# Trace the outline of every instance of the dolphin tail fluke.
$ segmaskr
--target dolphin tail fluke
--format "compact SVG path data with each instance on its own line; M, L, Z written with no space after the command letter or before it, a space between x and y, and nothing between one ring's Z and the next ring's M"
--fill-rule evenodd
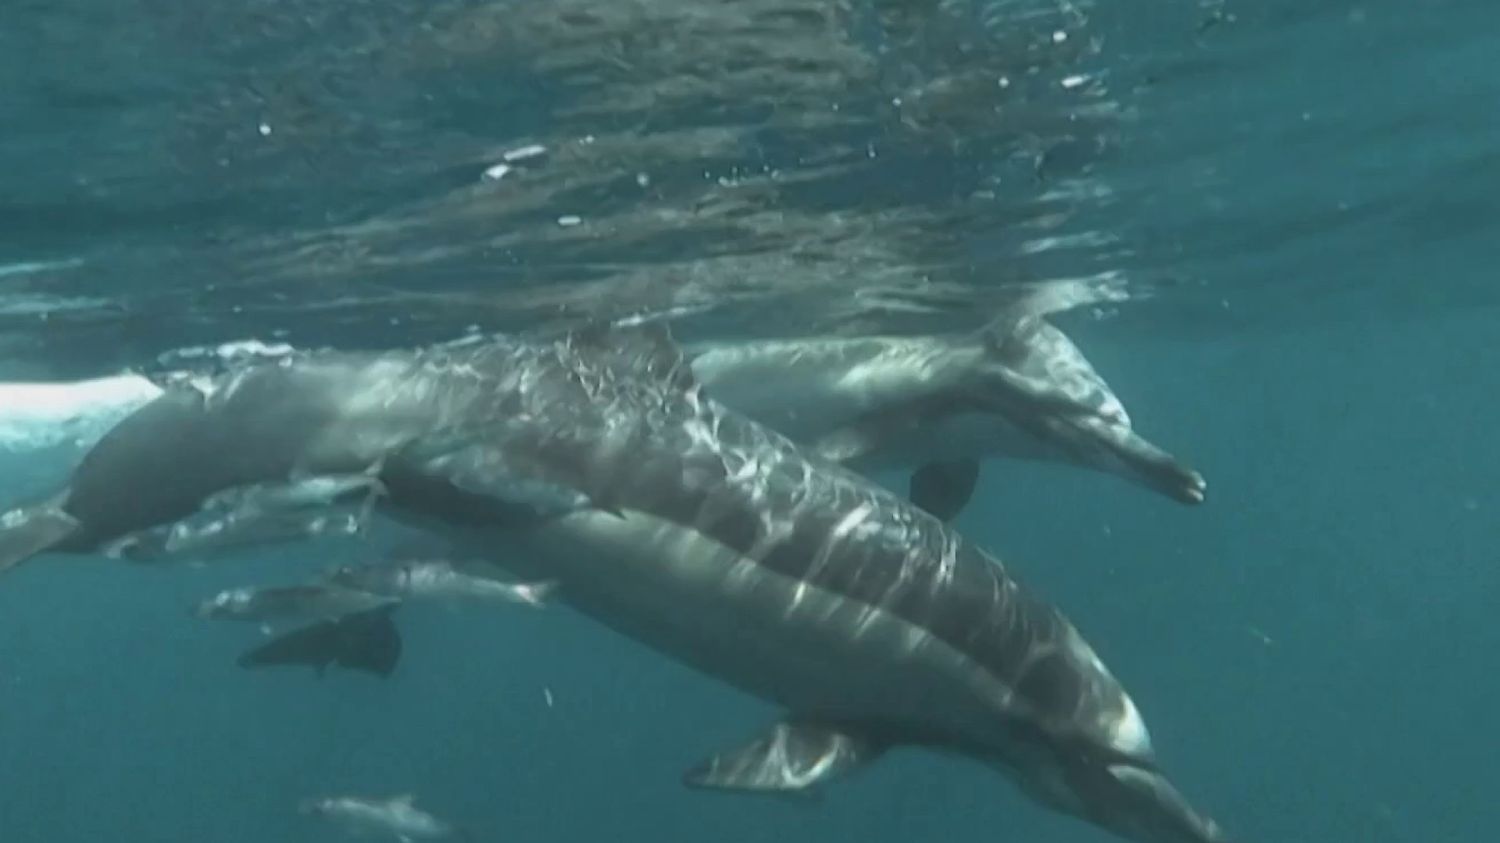
M12 510L0 516L0 573L8 570L39 554L54 548L78 534L83 525L54 502Z
M748 744L711 757L684 774L684 783L692 788L780 795L814 795L816 786L866 765L884 752L884 744L839 728L811 722L780 722Z
M910 477L909 495L911 502L947 523L957 516L968 503L976 488L981 466L976 459L931 462L921 467Z

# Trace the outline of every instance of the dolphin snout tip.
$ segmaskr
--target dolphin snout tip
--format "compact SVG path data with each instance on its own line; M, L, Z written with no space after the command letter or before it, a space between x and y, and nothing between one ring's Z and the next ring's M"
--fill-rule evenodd
M1153 484L1167 496L1182 504L1199 505L1206 501L1207 491L1207 482L1201 473L1173 462L1165 471L1158 474Z
M1196 472L1190 472L1188 482L1183 485L1179 492L1179 499L1184 503L1194 505L1202 504L1206 501L1207 485L1204 478Z

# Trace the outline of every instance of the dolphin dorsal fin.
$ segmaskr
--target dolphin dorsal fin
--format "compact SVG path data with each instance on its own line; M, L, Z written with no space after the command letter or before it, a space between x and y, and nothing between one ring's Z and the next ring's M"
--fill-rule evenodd
M1022 367L1033 352L1032 339L1043 322L1043 311L1034 306L1029 300L1022 299L1003 309L992 317L978 332L983 343L1000 362L1016 368Z
M668 326L662 322L623 323L595 321L570 331L567 342L574 347L586 351L612 369L638 376L647 376L667 383L680 391L693 391L699 387L683 349L673 337Z

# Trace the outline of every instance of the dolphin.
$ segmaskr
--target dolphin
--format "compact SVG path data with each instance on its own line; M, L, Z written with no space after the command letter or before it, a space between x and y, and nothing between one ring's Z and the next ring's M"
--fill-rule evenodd
M739 410L823 455L865 472L892 470L910 472L909 497L945 521L962 511L976 487L982 459L1002 458L1055 462L1115 475L1180 503L1201 504L1207 497L1203 475L1135 432L1124 405L1073 342L1042 315L1022 304L1009 308L978 332L911 336L814 337L688 345L693 373L715 399Z
M913 503L714 400L665 329L648 325L635 329L587 329L550 341L497 338L471 346L379 355L314 355L239 372L209 394L218 401L178 397L169 405L148 405L116 427L84 460L65 491L0 527L0 555L87 547L85 541L175 518L224 488L299 476L362 474L373 464L382 488L379 510L489 558L524 579L556 580L561 600L611 629L784 710L784 717L741 745L711 755L683 774L689 787L760 793L806 793L873 763L893 747L914 746L975 759L1008 775L1035 801L1138 843L1227 843L1218 823L1195 810L1160 767L1138 706L1071 622L1026 589L998 560ZM50 546L37 538L57 522L74 525ZM169 459L185 441L188 460Z
M301 814L328 818L355 836L364 837L380 834L389 836L403 843L415 843L420 840L435 840L469 837L461 829L417 807L413 794L402 794L382 799L354 796L323 797L305 800L298 806Z
M437 559L419 559L396 562L341 566L328 572L321 583L287 587L230 589L200 603L195 610L198 617L266 622L291 618L320 618L323 622L279 634L241 659L241 666L271 663L311 664L320 670L332 662L360 669L387 675L395 670L404 645L393 618L396 605L414 600L471 601L542 607L553 594L555 582L503 582L474 566ZM385 607L391 611L371 614ZM263 625L268 635L275 631Z
M1195 810L1159 767L1144 720L1133 701L1082 635L1058 610L1028 593L1003 565L940 520L844 466L808 453L778 432L718 403L665 330L580 332L555 345L512 351L511 370L493 383L503 424L415 450L382 477L391 507L525 577L556 580L560 599L605 625L700 671L784 708L785 716L742 744L711 755L683 774L688 787L755 793L807 793L873 762L894 746L917 746L974 758L1010 774L1037 801L1139 843L1223 843L1228 839L1216 822ZM516 520L517 507L547 484L557 488L547 499L585 502ZM523 501L507 497L515 488L532 490Z
M521 604L534 607L541 607L554 590L554 584L547 582L505 582L490 575L476 566L436 559L417 559L390 563L341 566L328 574L328 582L341 587L371 594L385 595L395 599L472 600L476 601Z
M198 604L194 614L203 619L248 621L261 623L291 619L302 620L308 619L329 620L399 602L399 598L335 584L316 584L278 587L244 587L224 590Z

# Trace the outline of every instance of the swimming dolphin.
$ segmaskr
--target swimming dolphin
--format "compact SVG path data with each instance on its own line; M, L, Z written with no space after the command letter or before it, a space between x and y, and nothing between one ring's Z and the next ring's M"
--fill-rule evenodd
M413 843L420 840L436 840L468 836L455 826L416 807L413 794L404 794L384 799L354 796L324 797L302 801L300 813L328 818L354 835L362 837L383 833L403 843Z
M377 653L382 673L388 675L396 666L402 650L399 630L394 623L394 605L412 600L460 600L542 606L555 590L555 582L505 582L478 570L478 566L457 564L444 560L415 560L399 562L343 566L330 571L322 584L284 588L226 590L198 606L199 617L268 621L293 617L320 617L330 622L283 633L255 651L259 654L298 653L292 661L315 664L346 663L352 650L356 661L365 653ZM378 623L337 623L342 617L387 605L393 610L382 615ZM359 635L369 635L370 641L361 643Z
M299 466L317 476L379 468L381 510L483 554L525 579L557 580L561 598L585 614L689 666L784 708L785 719L742 746L712 756L684 774L689 786L741 791L804 792L872 762L893 746L910 745L968 756L1004 771L1036 800L1139 843L1224 843L1219 825L1194 810L1158 766L1146 726L1126 691L1063 614L1028 593L999 562L921 509L836 463L806 453L787 438L713 401L665 330L581 330L553 342L506 339L404 355L320 355L240 372L218 403L180 397L148 406L120 424L84 460L66 492L0 528L0 556L46 547L31 524L72 523L54 548L175 517L223 487L289 476ZM175 450L162 439L188 443L182 481L156 467Z
M710 395L822 454L862 471L898 470L911 472L909 494L914 502L946 521L956 516L973 493L983 459L1004 458L1059 462L1116 475L1184 504L1203 503L1207 491L1203 476L1135 432L1123 404L1072 341L1040 314L1020 303L978 332L952 335L827 337L689 345L692 370Z
M399 602L399 598L334 584L315 584L277 587L245 587L225 590L201 602L194 611L197 616L205 619L251 621L260 623L290 619L303 620L329 620Z
M1130 697L1075 628L1057 610L1031 595L996 560L917 507L842 466L807 454L781 434L717 403L664 331L578 333L550 346L516 347L492 386L503 421L486 435L458 437L451 448L415 449L383 476L391 506L527 577L556 579L562 600L623 634L786 710L785 718L743 745L712 756L685 773L688 786L736 791L804 792L872 762L892 746L913 745L965 755L1007 771L1038 801L1141 843L1221 843L1227 839L1215 821L1197 813L1158 767L1145 724ZM581 503L521 518L509 491L555 485L549 498Z
M251 669L275 666L309 666L321 677L330 664L387 678L395 671L403 649L403 641L391 617L397 605L391 604L373 609L311 624L283 634L241 654L235 663L242 668Z
M370 564L338 567L327 576L328 582L347 588L398 599L472 600L541 606L553 591L555 584L548 582L505 582L474 566L437 559L418 559L382 564Z

